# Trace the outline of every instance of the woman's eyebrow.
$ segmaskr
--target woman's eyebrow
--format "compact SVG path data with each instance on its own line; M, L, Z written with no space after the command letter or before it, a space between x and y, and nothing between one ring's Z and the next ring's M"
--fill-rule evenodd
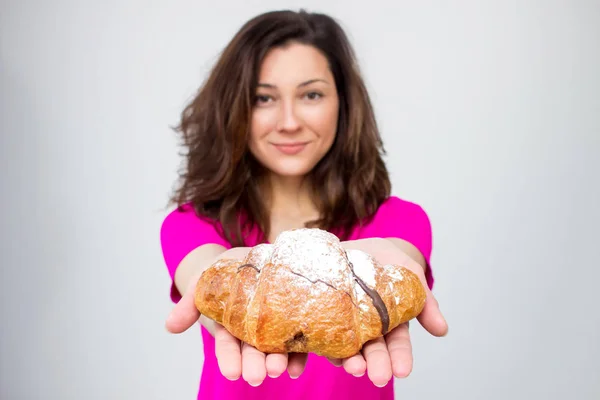
M327 80L318 78L314 78L316 79L311 79L307 81L303 82L298 85L298 87L301 87L306 86L312 83L318 82L322 82L328 84L330 83ZM273 84L267 83L258 83L258 87L270 88L274 89L278 87L277 86Z

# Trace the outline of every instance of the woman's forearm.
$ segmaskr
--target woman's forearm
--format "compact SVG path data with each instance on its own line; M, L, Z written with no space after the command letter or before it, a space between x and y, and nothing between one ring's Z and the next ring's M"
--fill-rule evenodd
M227 250L223 246L212 244L208 244L200 247L189 253L180 263L175 274L175 284L182 296L188 291L193 291L199 278L203 272L215 262L221 259L231 258L236 259L241 259L245 258L250 248L244 247L234 248ZM214 336L216 322L202 315L200 315L200 322L207 330L210 334Z
M194 285L205 270L218 260L228 258L238 259L243 260L251 248L245 247L239 247L228 249L222 246L214 244L208 244L199 247L188 254L180 263L175 274L175 285L182 295Z
M377 260L380 263L385 264L393 262L393 253L390 251L394 249L392 243L386 239L378 238L368 238L366 239L361 239L342 242L342 247L348 250L359 250L367 253Z
M381 264L404 264L408 263L420 265L424 269L427 267L424 259L420 252L411 244L400 239L392 238L369 238L341 242L344 249L356 249L367 253L377 260Z

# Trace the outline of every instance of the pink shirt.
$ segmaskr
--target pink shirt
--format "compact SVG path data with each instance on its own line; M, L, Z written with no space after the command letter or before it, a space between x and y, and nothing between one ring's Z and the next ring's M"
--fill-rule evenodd
M375 387L366 374L361 377L355 377L349 374L341 367L335 367L325 358L310 353L304 372L298 379L291 379L285 371L279 378L272 379L267 376L264 382L258 387L252 387L241 378L233 382L228 380L221 375L215 355L215 340L205 328L201 327L204 349L204 363L199 388L198 399L226 400L231 399L264 399L279 398L291 400L302 399L318 400L335 398L352 399L394 399L393 380L383 388ZM420 250L429 265L432 247L432 233L429 219L425 211L418 205L392 196L381 205L371 223L353 231L350 240L377 237L394 237L403 239L411 243ZM209 243L219 244L229 249L231 245L220 236L212 225L196 217L191 208L186 208L183 212L173 211L165 218L160 232L163 255L172 281L179 263L188 253L199 246ZM181 296L171 280L170 296L173 302L178 302ZM433 276L429 267L426 276L429 287L433 287ZM247 245L252 246L258 244L255 240Z

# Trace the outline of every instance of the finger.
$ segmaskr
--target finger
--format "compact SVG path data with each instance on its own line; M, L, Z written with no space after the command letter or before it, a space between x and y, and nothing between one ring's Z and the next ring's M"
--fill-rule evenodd
M405 378L411 373L413 365L413 359L412 348L409 331L409 324L405 322L386 335L386 342L391 361L393 376L400 378Z
M215 353L221 373L225 377L230 380L238 380L242 371L242 362L240 341L232 335L220 324L215 324Z
M421 325L430 333L435 336L441 337L446 335L448 331L448 325L439 308L438 302L430 290L427 290L427 298L423 309L417 318Z
M288 357L288 368L287 366L289 376L293 379L298 378L304 371L307 360L308 353L291 353Z
M363 376L367 368L367 364L365 359L361 353L355 355L343 360L343 365L346 372L353 375L358 377Z
M194 303L193 291L188 291L173 308L168 317L165 324L167 330L172 333L181 333L185 331L199 320L200 314Z
M367 343L363 348L363 355L367 364L367 371L369 379L378 387L383 387L389 382L392 377L392 371L390 357L384 337L379 338Z
M266 355L266 369L268 376L272 378L276 378L280 376L286 369L288 364L288 355L285 353L275 353Z
M342 359L336 358L330 358L328 357L329 362L336 367L338 367L342 366Z
M245 381L249 383L252 386L258 386L263 382L266 376L266 355L247 343L243 343L241 352L242 360L242 375Z

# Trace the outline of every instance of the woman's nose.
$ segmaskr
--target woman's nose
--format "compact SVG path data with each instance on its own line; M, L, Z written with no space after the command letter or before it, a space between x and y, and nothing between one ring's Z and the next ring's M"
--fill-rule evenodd
M300 126L300 120L296 114L295 105L291 102L282 102L279 112L278 119L278 130L288 132L293 132L298 130Z

